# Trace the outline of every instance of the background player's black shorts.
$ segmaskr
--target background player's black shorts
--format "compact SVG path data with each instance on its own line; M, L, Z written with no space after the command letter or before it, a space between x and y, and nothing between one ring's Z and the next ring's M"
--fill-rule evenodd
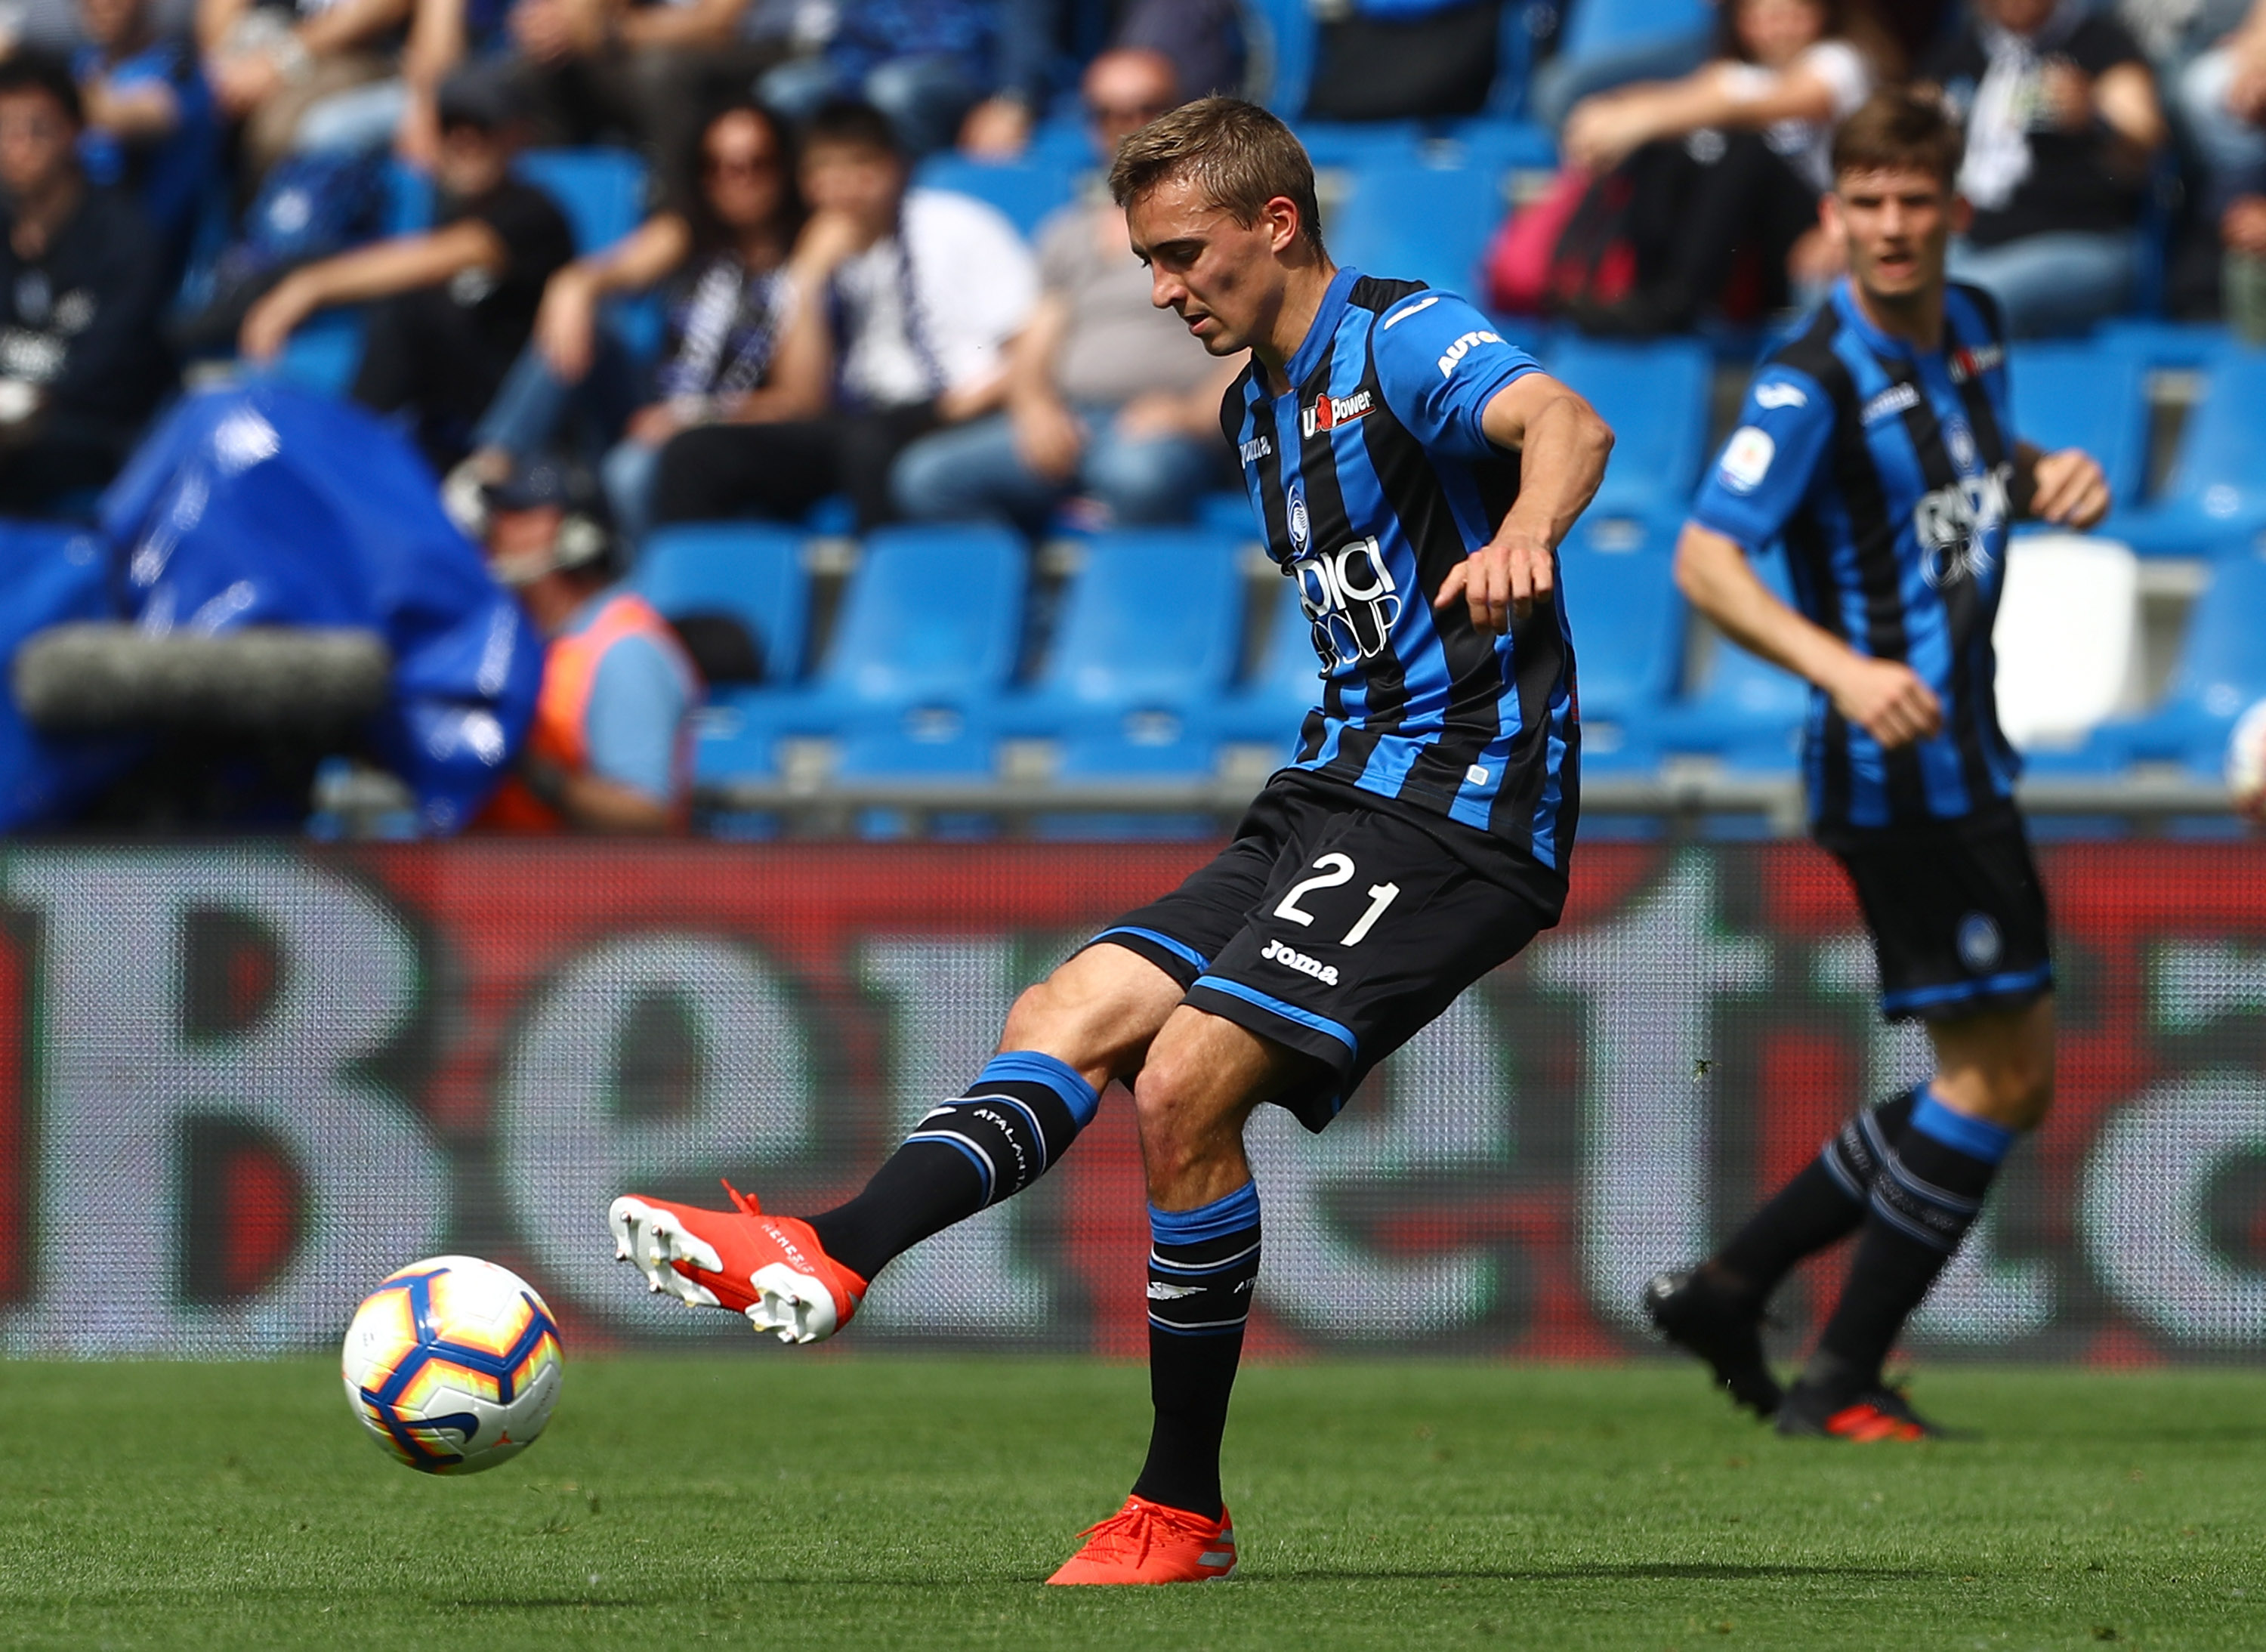
M1317 1059L1325 1071L1274 1099L1314 1131L1325 1128L1371 1068L1447 1008L1468 984L1514 955L1558 917L1566 889L1561 875L1522 856L1496 856L1490 842L1473 859L1501 864L1510 876L1487 876L1444 842L1441 833L1475 830L1295 770L1276 776L1254 801L1227 849L1166 897L1129 914L1093 938L1136 951L1186 986L1187 1002Z
M1875 940L1881 983L1880 1011L1890 1020L1950 1020L1986 1009L2016 1008L2053 990L2048 908L2021 816L2011 806L1959 820L1875 830L1844 830L1821 837L1821 843L1841 861L1853 883Z

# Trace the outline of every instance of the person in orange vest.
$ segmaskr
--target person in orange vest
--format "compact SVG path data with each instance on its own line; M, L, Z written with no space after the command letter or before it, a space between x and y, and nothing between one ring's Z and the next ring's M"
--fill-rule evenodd
M639 595L610 581L610 538L596 505L595 490L552 459L538 458L519 464L506 479L484 490L487 564L499 581L515 589L531 621L549 640L537 711L518 764L477 822L483 828L511 831L657 834L683 831L689 821L691 716L703 697L699 673L667 620Z

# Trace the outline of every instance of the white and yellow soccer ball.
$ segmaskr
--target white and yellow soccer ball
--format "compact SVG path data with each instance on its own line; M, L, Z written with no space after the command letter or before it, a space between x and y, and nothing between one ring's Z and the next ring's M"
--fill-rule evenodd
M2225 764L2225 776L2231 800L2238 811L2266 825L2266 699L2250 705L2235 723L2229 740Z
M349 1405L376 1442L400 1462L428 1474L462 1474L486 1470L515 1457L541 1434L555 1405L563 1376L563 1352L554 1318L538 1293L511 1271L475 1257L444 1255L414 1263L388 1276L360 1305L346 1334L341 1372Z

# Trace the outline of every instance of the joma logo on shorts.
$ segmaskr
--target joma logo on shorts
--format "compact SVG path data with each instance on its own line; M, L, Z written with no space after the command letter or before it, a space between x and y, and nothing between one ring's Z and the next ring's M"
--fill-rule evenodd
M1338 971L1334 966L1325 965L1316 959L1283 945L1278 941L1270 940L1261 955L1263 959L1275 961L1310 976L1324 984L1333 986L1339 983Z

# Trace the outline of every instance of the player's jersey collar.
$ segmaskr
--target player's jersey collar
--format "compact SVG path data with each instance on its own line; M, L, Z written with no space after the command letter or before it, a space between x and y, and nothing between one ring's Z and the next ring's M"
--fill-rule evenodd
M1360 277L1357 271L1350 267L1340 267L1328 285L1308 332L1286 365L1286 377L1294 394L1317 368L1335 335L1343 317L1351 288Z
M1831 301L1845 325L1858 335L1869 349L1876 354L1911 360L1918 355L1909 340L1880 329L1868 317L1856 296L1852 278L1845 274L1834 285ZM1941 355L1955 341L1952 304L1947 295L1943 342L1933 354Z

